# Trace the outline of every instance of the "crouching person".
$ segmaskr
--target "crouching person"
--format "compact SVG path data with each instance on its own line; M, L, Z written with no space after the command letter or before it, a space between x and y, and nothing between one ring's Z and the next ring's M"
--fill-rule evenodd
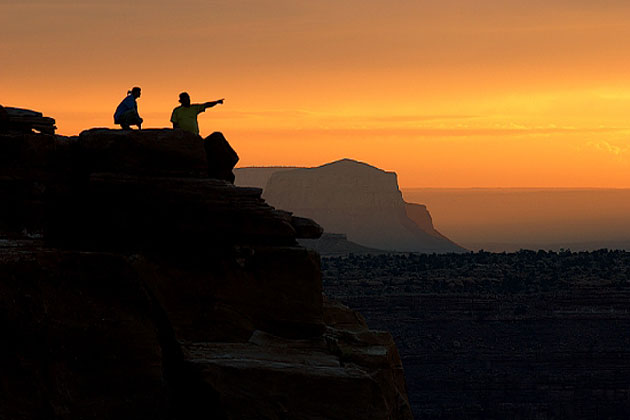
M136 125L140 130L143 120L140 116L139 117L136 99L141 96L141 90L139 87L135 87L128 91L127 97L118 105L114 115L114 120L115 124L120 124L123 130L131 130L130 126Z

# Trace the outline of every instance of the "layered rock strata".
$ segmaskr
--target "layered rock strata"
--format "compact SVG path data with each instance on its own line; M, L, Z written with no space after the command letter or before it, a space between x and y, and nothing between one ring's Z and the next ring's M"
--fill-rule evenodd
M10 107L4 107L0 104L0 133L10 132L25 133L31 133L35 131L46 134L54 134L56 129L55 120L49 117L44 117L42 113L35 111L26 109Z
M236 419L336 418L411 419L400 358L390 334L370 331L359 315L340 305L323 299L319 255L298 245L297 238L318 238L323 231L315 222L269 207L261 197L261 189L235 187L230 182L231 169L237 157L218 133L205 140L178 130L117 131L97 128L72 138L28 134L0 136L0 192L4 204L0 218L0 326L6 334L0 345L0 418L90 418L101 419L138 418L177 419L198 417ZM208 179L208 172L224 179Z

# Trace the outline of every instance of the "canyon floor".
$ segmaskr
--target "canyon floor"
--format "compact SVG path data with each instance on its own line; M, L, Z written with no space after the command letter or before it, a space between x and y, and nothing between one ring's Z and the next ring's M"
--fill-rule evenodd
M476 419L628 418L630 413L630 314L627 303L630 297L630 252L601 250L594 252L542 252L524 251L509 254L479 253L439 255L412 255L351 256L346 258L327 258L323 259L324 293L363 313L370 328L389 330L393 335L403 360L410 402L415 418Z

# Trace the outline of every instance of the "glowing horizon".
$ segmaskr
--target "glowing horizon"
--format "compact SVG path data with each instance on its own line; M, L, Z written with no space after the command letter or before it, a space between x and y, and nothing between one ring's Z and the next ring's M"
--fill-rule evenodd
M0 46L1 105L36 109L57 120L58 134L75 135L89 127L113 127L112 113L129 88L138 84L144 90L137 104L147 127L170 127L169 118L180 91L189 91L194 103L226 97L225 105L212 108L198 118L202 135L221 130L242 158L238 166L316 166L342 158L352 158L397 173L401 187L571 187L630 188L630 36L630 4L609 0L595 4L565 0L521 2L496 0L393 3L380 0L333 2L239 0L230 2L186 0L178 3L137 1L132 4L115 1L32 0L28 3L6 0L0 3L0 23L7 41Z

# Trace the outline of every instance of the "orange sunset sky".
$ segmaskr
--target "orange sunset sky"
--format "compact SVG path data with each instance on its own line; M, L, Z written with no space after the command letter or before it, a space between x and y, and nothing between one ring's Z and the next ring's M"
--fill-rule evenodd
M607 0L431 0L285 0L125 0L0 0L0 104L35 109L56 118L59 134L72 135L92 126L113 127L113 110L133 85L143 89L138 105L146 127L166 127L180 91L188 90L194 103L226 97L226 102L199 116L202 135L221 130L242 158L238 166L287 165L318 165L347 156L398 173L400 187L630 187L630 2Z

